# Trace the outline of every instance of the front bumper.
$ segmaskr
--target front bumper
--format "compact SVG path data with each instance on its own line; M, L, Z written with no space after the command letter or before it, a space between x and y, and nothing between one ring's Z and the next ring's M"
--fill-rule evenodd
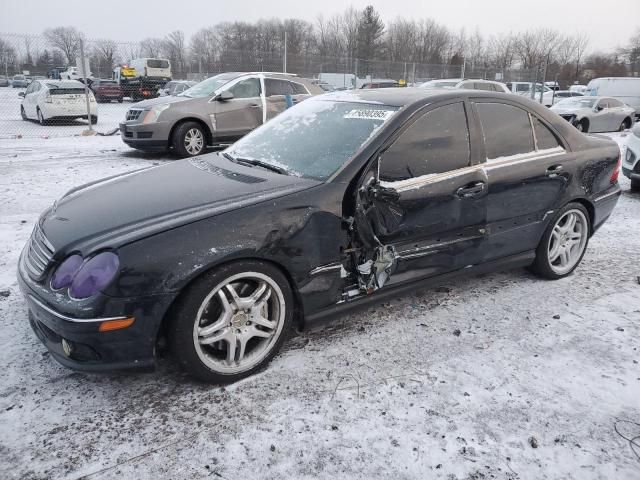
M43 287L35 284L28 276L23 266L21 255L18 272L18 284L27 301L30 324L35 333L56 360L64 366L78 370L95 371L105 371L129 369L152 369L155 365L155 346L159 327L163 317L172 300L173 295L159 295L137 298L115 298L97 294L95 302L96 306L92 309L85 303L75 311L71 311L69 304L57 305L40 295ZM121 317L135 317L134 324L125 329L99 333L99 326L104 321ZM65 352L63 345L63 338L71 349Z
M119 124L121 137L124 143L133 148L149 151L167 151L169 144L170 126L164 122L159 122L148 124L139 124L123 122Z

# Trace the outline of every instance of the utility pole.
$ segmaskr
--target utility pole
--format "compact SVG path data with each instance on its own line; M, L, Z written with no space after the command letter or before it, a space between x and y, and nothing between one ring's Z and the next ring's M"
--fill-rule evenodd
M89 131L92 132L92 120L90 108L90 102L89 91L86 68L86 63L84 49L84 42L81 38L80 42L80 46L81 72L83 77L86 103L88 124L89 124Z
M283 73L287 73L287 33L285 29L284 36L284 47L283 66Z

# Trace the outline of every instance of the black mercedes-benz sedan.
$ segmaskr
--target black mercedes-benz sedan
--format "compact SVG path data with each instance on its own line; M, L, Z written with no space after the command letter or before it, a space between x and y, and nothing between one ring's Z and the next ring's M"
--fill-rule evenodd
M610 215L619 197L620 151L612 140L582 134L554 113L522 97L479 91L404 88L330 93L301 102L223 151L109 178L71 190L42 214L20 258L18 277L27 300L32 328L59 362L73 368L92 370L153 366L159 337L166 340L178 362L196 377L213 382L235 381L265 366L277 352L295 322L310 322L366 302L455 276L526 265L542 277L555 280L571 274L583 257L590 237Z

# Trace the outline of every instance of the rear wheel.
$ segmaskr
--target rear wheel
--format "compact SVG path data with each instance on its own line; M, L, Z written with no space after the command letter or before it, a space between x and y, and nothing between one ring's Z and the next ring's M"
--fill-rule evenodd
M118 98L118 103L123 103L123 97L119 97L121 98Z
M630 119L629 118L625 118L621 124L619 128L619 131L622 132L630 128L632 123Z
M47 125L47 121L44 117L41 110L40 110L38 106L37 111L37 115L38 121L40 124L41 125Z
M630 187L631 191L638 192L640 192L640 179L631 179L631 185Z
M588 244L590 228L589 215L584 206L578 203L569 203L556 214L546 230L536 250L536 257L532 266L533 271L544 278L553 279L559 279L571 274L581 261Z
M181 158L195 156L203 153L206 147L206 136L203 128L199 123L193 122L184 122L178 126L174 132L172 142L173 147L177 155L181 157Z
M22 105L20 109L21 117L24 120L28 120L28 118L25 111L23 106Z
M264 367L278 352L292 323L293 313L293 294L286 278L279 269L267 263L256 261L239 261L219 268L204 275L188 288L177 305L168 333L171 349L182 367L191 374L206 382L219 383L232 382L248 376Z

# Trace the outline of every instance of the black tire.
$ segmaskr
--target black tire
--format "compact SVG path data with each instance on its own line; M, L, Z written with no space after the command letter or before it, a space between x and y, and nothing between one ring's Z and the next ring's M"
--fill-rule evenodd
M536 256L534 261L530 268L534 273L546 279L555 280L568 276L576 269L581 262L588 246L589 237L591 233L591 222L589 214L585 207L581 204L576 202L571 202L558 211L553 217L549 223L536 250ZM582 251L575 265L569 270L561 274L557 273L552 267L549 257L550 238L556 224L565 214L572 210L579 210L583 214L586 221L586 229L587 233L585 243Z
M625 131L627 129L631 128L632 123L630 118L625 118L621 124L619 130L621 132Z
M630 190L634 192L640 192L640 179L631 179L631 181Z
M21 116L22 120L28 121L29 120L27 116L23 106L21 106L20 109Z
M207 137L206 133L202 125L196 122L188 121L178 125L174 131L171 141L175 154L179 157L182 158L190 157L202 154L206 151ZM187 135L191 135L195 131L199 132L202 139L202 144L201 148L196 150L194 146L190 151L186 145L187 139Z
M43 126L48 125L49 122L45 119L41 111L38 106L37 111L37 118L39 123Z
M118 103L123 103L123 97L119 97L121 98L118 98Z
M98 116L96 115L92 115L91 118L91 125L96 125L98 122Z
M574 124L577 129L583 133L588 133L589 128L589 124L587 120L585 119L580 120L582 121L577 122Z
M294 298L288 280L280 270L269 263L248 260L229 263L204 274L186 288L172 309L167 334L170 350L182 368L191 375L205 382L212 383L231 383L251 375L265 367L278 352L292 327L294 306ZM202 346L196 346L194 335L199 310L208 296L228 279L245 274L250 275L255 273L268 277L279 287L284 303L284 316L279 310L282 325L278 332L273 334L271 339L267 340L268 348L264 350L264 357L256 364L242 371L229 373L215 370L205 363L198 352L198 348L202 350ZM229 321L230 329L236 329ZM238 310L236 315L243 314Z

